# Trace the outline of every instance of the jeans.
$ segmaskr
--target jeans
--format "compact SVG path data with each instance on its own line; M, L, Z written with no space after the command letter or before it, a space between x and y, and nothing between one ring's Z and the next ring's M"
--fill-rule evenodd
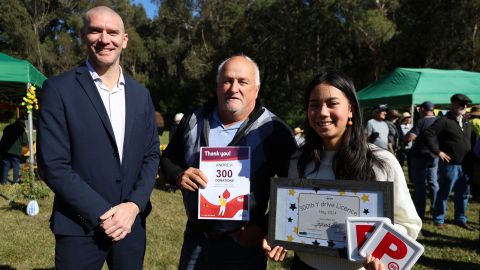
M425 214L426 202L426 191L425 182L427 183L430 196L431 208L431 212L433 215L433 209L436 201L437 193L439 189L438 179L437 181L438 162L439 158L437 157L425 156L421 156L411 155L410 170L411 179L414 184L415 189L414 194L414 201L415 207L420 218L424 219Z
M195 270L210 269L208 270L243 269L262 270L266 269L266 258L260 245L252 247L243 247L239 245L233 237L225 236L209 237L202 233L191 230L187 227L184 236L184 241L182 247L179 265L179 270Z
M450 164L441 161L439 162L440 182L439 180L440 188L437 195L437 199L435 203L433 219L436 224L443 224L445 220L445 215L448 204L448 197L453 188L454 194L454 214L455 222L461 224L465 224L467 221L466 211L467 207L469 190L467 182L469 177L465 172L462 165Z
M1 182L3 184L7 184L8 182L8 173L11 167L13 168L13 183L18 183L19 175L20 160L18 156L8 154L4 157L3 162L3 172Z

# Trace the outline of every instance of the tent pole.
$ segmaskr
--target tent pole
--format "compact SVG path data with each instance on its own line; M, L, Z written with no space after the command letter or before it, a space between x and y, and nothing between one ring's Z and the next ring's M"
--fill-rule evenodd
M412 126L415 120L414 117L414 115L415 103L414 105L412 101L412 103L410 109L411 118L411 122ZM417 120L418 122L418 119Z
M32 110L28 110L28 129L29 147L29 151L30 153L29 158L30 170L30 174L33 178L34 174L34 154L35 156L33 145L33 125ZM29 83L27 83L27 94L29 89L31 84Z

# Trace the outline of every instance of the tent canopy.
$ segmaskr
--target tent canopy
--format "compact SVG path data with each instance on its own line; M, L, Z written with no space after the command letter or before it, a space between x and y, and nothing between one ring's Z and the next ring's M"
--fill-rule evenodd
M28 84L32 84L41 87L47 78L30 63L28 61L17 59L2 53L0 53L0 100L10 101L10 102L14 103L26 94ZM32 112L28 111L28 127L29 149L30 153L34 153L33 142L33 123ZM34 175L34 155L30 155L29 159L31 176Z
M396 68L394 71L382 79L366 87L358 92L358 96L362 106L373 106L377 104L385 103L391 105L401 105L420 104L424 101L428 100L436 104L449 104L451 96L456 93L462 93L466 95L475 103L480 103L480 73L457 70L424 69L402 68Z
M13 102L17 99L23 97L26 92L26 84L29 83L41 87L46 79L46 77L33 66L30 62L12 57L0 52L0 99L3 100Z

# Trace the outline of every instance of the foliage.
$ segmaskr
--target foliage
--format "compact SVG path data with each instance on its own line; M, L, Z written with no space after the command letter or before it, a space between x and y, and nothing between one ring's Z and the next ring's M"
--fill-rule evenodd
M294 127L303 123L303 89L313 75L327 69L341 70L354 79L358 90L397 67L423 67L480 71L480 1L463 0L453 1L409 0L231 0L151 0L160 7L156 18L148 18L142 6L133 4L128 0L66 0L58 1L36 0L2 0L0 4L0 51L28 60L48 76L55 75L75 67L85 60L84 49L79 34L82 24L81 16L87 9L100 4L108 5L117 10L124 20L129 39L128 45L122 56L122 67L130 74L149 88L156 108L165 116L167 128L176 113L188 111L215 96L215 78L217 65L231 54L244 53L250 56L259 64L262 84L259 98L262 103Z
M31 200L35 200L44 199L50 196L51 192L44 182L37 178L36 176L29 173L25 173L22 177L22 180L19 185L15 185L15 191L9 199L10 202L14 203L20 200L26 199Z
M33 109L38 110L39 106L38 105L38 100L36 96L36 88L34 85L30 85L30 86L25 97L23 97L23 102L20 104L26 108L27 112L31 112Z

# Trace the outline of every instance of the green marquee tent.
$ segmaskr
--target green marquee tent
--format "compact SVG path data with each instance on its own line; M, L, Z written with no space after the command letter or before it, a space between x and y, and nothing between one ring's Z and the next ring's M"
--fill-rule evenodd
M12 57L0 52L0 100L11 102L18 102L21 97L25 96L26 90L26 85L29 83L41 87L46 79L46 77L33 66L30 62Z
M33 66L30 62L12 57L2 53L0 53L0 100L12 103L19 103L22 97L26 95L27 90L30 84L40 87L47 78ZM29 147L30 153L33 153L33 126L32 113L28 112L28 129ZM31 173L34 174L34 159L33 155L30 155L29 160Z
M456 93L461 93L465 94L476 104L480 103L480 73L457 70L424 69L404 68L396 68L394 71L382 79L366 87L358 92L358 96L361 104L368 107L383 103L390 105L407 105L420 104L424 101L429 100L436 104L449 104L451 96Z

